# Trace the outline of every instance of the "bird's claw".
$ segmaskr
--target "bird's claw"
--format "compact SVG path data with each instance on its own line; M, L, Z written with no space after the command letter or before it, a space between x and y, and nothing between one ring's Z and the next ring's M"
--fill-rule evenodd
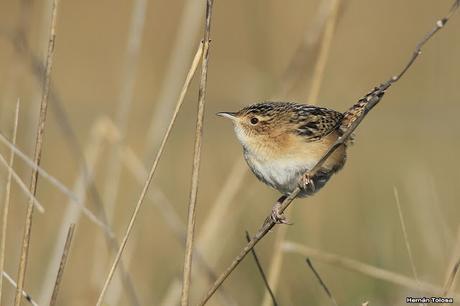
M278 202L273 206L272 211L270 217L270 218L273 222L277 224L281 224L292 225L292 223L288 222L288 220L286 216L280 211L281 207L281 203Z
M301 189L305 190L308 188L310 188L311 192L315 192L316 188L313 180L311 176L307 173L303 175L300 181L299 186Z

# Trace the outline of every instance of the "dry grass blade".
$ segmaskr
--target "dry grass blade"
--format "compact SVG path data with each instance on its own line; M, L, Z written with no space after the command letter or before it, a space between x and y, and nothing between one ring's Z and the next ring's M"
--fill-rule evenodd
M34 306L38 306L38 303L24 290L22 290L22 295L28 302ZM1 276L2 274L4 278L15 288L17 288L17 284L10 275L3 271L0 275Z
M51 297L50 306L54 306L56 303L59 290L61 284L65 266L66 265L74 232L75 226L75 224L71 224L68 231L67 236L65 243L64 248L57 275L53 292Z
M245 178L249 172L246 163L243 158L238 158L234 163L227 177L220 190L217 198L214 202L211 209L207 215L196 240L197 249L201 250L209 265L213 265L217 264L219 258L224 251L223 248L216 248L215 243L220 240L221 235L224 235L226 232L231 231L231 227L234 225L229 217L234 199L243 183Z
M4 204L2 214L2 228L0 240L0 274L4 271L5 258L6 242L8 221L8 217L10 201L11 180L13 173L13 165L15 156L14 151L11 151L8 166L9 169L5 191ZM20 104L18 99L15 112L13 128L12 139L13 143L16 143L16 139L18 126L19 114L19 106ZM2 293L3 277L0 276L0 305L1 303Z
M58 123L61 128L59 130L64 134L64 138L71 148L71 152L77 161L82 163L83 167L84 177L88 181L89 189L89 193L94 203L99 209L102 216L105 214L104 210L104 206L94 181L90 174L90 171L76 134L71 124L68 116L65 110L61 99L56 90L50 85L49 99ZM79 205L83 213L94 223L101 228L111 244L113 245L114 236L107 222L102 221L88 209L83 205L84 201L80 201L72 192L59 181L45 172L42 168L36 166L33 161L27 158L25 154L20 155L17 150L16 153L28 163L33 169L37 168L40 174L71 199L71 203ZM14 46L16 53L24 57L25 61L29 64L35 79L42 82L42 73L45 69L40 57L34 55L25 38L27 31L23 28L20 28L12 33L5 33ZM120 270L123 277L124 288L133 305L138 305L133 286L128 273L123 272L122 267ZM49 295L42 291L42 296L47 298ZM5 142L6 138L1 134L2 141ZM48 0L47 3L52 2Z
M132 10L128 36L125 52L125 57L122 69L122 80L120 86L119 99L116 112L116 117L115 121L118 128L119 135L118 140L114 144L108 158L106 178L103 196L105 214L108 224L113 224L113 220L120 188L121 171L122 165L120 161L121 144L125 139L129 115L133 101L136 77L141 48L147 10L148 0L134 0L132 6ZM141 305L133 284L117 277L114 281L116 285L109 291L107 303L110 305L117 305L123 291L119 290L121 286L121 282L125 282L127 288L129 287L131 303L135 306ZM95 261L100 262L105 262L107 257L104 252L98 252ZM118 242L114 246L114 252L118 251ZM127 274L122 271L121 276Z
M314 56L315 60L313 70L311 74L312 77L307 100L309 104L316 104L320 91L321 85L324 79L324 73L329 56L333 38L338 20L339 12L342 6L342 0L329 0L322 3L317 14L318 18L317 23L321 25L317 27L317 32L323 33L315 41L314 48L319 50ZM279 281L284 254L281 250L280 246L286 234L288 229L285 227L278 230L276 241L273 248L273 254L269 272L269 281L272 288L276 291ZM295 63L303 61L297 57L307 57L308 52L304 48L300 48L295 56L292 60L290 67ZM270 295L266 293L261 306L270 306ZM287 81L295 82L293 78L286 78ZM297 81L302 79L297 73ZM284 82L287 86L289 82Z
M311 169L304 174L310 177L313 177L333 152L345 143L366 116L370 110L378 104L387 90L405 74L421 53L421 48L441 29L442 29L456 10L459 5L454 5L447 16L437 21L435 27L424 36L416 46L413 54L403 67L398 74L376 87L359 101L366 101L366 106L360 114L346 128L346 130ZM266 221L251 240L235 258L226 270L219 276L217 280L204 296L199 305L205 305L211 297L257 243L276 225L269 215ZM283 201L278 212L282 213L286 210L301 191L299 186Z
M442 292L442 288L428 283L414 281L412 278L393 272L367 264L348 258L338 255L329 253L308 247L298 243L292 242L285 242L282 249L286 252L299 254L306 257L309 257L321 262L331 264L348 270L357 272L371 277L389 282L413 290L425 292L425 293L438 295Z
M117 112L115 121L119 135L118 140L114 144L114 148L112 149L108 158L106 181L104 191L104 201L109 221L112 222L113 213L115 206L116 199L118 195L120 177L121 173L120 152L120 144L124 139L126 132L129 114L133 100L135 82L139 56L145 20L147 0L136 0L133 4L133 8L130 25L128 39L125 52L126 53L122 72L123 78L120 87L119 99L116 113Z
M33 171L37 171L42 177L48 181L60 191L70 198L75 200L76 196L72 192L72 191L56 178L38 165L28 156L18 148L6 137L0 133L0 141L10 149L14 151L16 155L26 163Z
M5 166L8 170L9 174L11 174L11 176L18 185L24 192L28 197L32 199L34 205L40 213L44 213L45 211L44 207L42 205L38 200L31 192L27 186L16 172L8 163L4 157L0 153L0 163Z
M396 187L393 188L395 200L397 207L401 226L404 238L405 244L409 258L410 263L412 271L414 278L417 282L419 281L414 261L411 247L409 241L406 227L401 207L399 195L398 191Z
M204 33L202 59L202 67L198 101L198 108L196 128L193 163L190 198L188 211L187 232L184 263L182 288L181 297L181 306L189 306L190 286L191 278L193 245L194 241L195 219L197 196L199 181L199 172L201 157L201 153L203 130L204 112L206 92L208 64L209 54L210 34L213 0L207 0L206 5L205 28Z
M448 265L447 274L445 282L443 288L443 295L441 296L447 297L447 296L451 291L454 286L454 284L460 268L460 228L459 226L457 233L457 237L455 247L452 254L450 262Z
M45 267L41 280L40 293L38 300L42 305L48 305L54 288L55 281L57 270L62 254L62 245L64 245L67 237L67 232L70 225L79 223L82 212L80 205L75 205L70 197L65 205L65 211L60 218L60 225L57 231L58 234L53 245L48 253L47 259L47 263L42 263ZM86 165L90 171L86 174L85 165L81 165L79 173L74 183L72 191L82 206L86 204L88 190L88 186L97 169L98 162L101 155L102 147L107 132L107 128L104 120L99 119L92 125L90 133L90 137L84 149L85 160L87 161Z
M40 111L34 153L34 160L35 164L40 165L44 132L45 125L48 106L48 98L50 83L50 77L53 64L55 40L56 34L56 26L57 16L58 0L54 0L51 15L51 19L46 66L43 84L42 95L40 106ZM16 292L14 305L19 306L21 303L21 297L24 284L28 257L34 206L32 197L27 208L23 241L22 246L18 272L18 284ZM34 170L31 175L30 188L32 194L36 195L36 190L38 178L38 171Z
M120 260L128 239L131 232L140 209L147 192L149 186L157 167L159 161L161 157L173 126L176 118L183 102L184 98L197 67L202 53L202 44L200 44L185 81L174 112L167 130L164 135L160 147L152 165L148 176L146 180L131 218L122 241L110 270L107 276L96 305L101 306L102 305L105 293L112 278L116 268Z
M288 227L280 227L276 233L275 240L273 244L272 251L272 257L269 268L269 272L268 281L270 285L274 292L276 292L278 285L281 273L284 256L281 247L282 244L285 239L288 229ZM262 306L270 306L271 302L271 297L268 292L266 292L262 301Z
M332 0L330 4L330 10L329 15L326 22L323 35L322 35L320 48L317 60L315 64L313 74L313 78L310 87L309 94L307 99L308 103L315 103L319 95L320 90L324 72L328 58L333 36L334 36L339 13L340 5L341 0Z
M160 188L154 184L151 185L151 191L147 196L149 201L155 206L166 224L171 230L174 236L183 246L186 236L186 227L175 210L171 202ZM147 171L141 161L129 146L124 145L122 149L122 161L140 184L144 183L148 175ZM201 247L201 244L195 244L194 249L198 265L202 274L206 276L208 281L212 283L216 278L215 273L211 267L212 265L208 257L204 257L205 253L205 249ZM177 294L176 300L179 302L181 290L173 290L176 279L170 284L171 292L170 291L171 297L167 300L173 300L173 294ZM222 301L228 305L236 305L222 291L220 297ZM230 187L222 189L231 190L230 193L233 194L233 188ZM218 203L226 202L227 198L221 201L215 201ZM229 195L230 199L232 195Z
M259 260L254 248L253 250L252 248L251 252L254 258L257 267L260 273L264 283L271 298L272 302L274 306L278 306L279 305L273 292L269 284L268 280ZM245 235L246 233L246 239L248 243L251 239L248 231L246 230Z
M164 76L160 91L156 100L160 102L155 104L155 109L147 131L145 141L146 145L145 152L145 157L149 160L157 148L168 124L167 119L173 111L174 103L177 99L177 93L180 89L181 81L177 76L183 74L188 65L188 56L192 53L196 37L198 37L201 29L201 23L204 12L204 1L195 1L185 1L180 18L178 22L177 30Z
M89 210L74 192L55 177L50 174L45 170L38 165L30 158L9 141L5 136L0 133L0 141L2 142L12 150L14 151L16 155L20 158L29 166L41 176L69 198L71 201L71 203L78 205L86 216L94 223L107 233L113 236L113 234L110 234L110 229L106 226L104 222L102 221ZM88 178L87 172L84 177ZM15 177L15 173L13 173L13 178ZM17 184L20 184L19 180ZM27 192L30 194L30 191Z
M320 285L324 290L331 301L333 305L338 306L337 302L336 301L331 292L317 271L314 267L310 259L307 256L306 260L307 264L312 271L318 281Z
M450 291L453 286L454 283L460 267L460 258L455 265L453 267L446 283L443 290L443 296L446 296Z
M315 19L312 24L308 26L303 38L294 55L284 73L280 91L283 97L289 97L298 92L303 96L305 91L308 90L308 103L315 103L314 97L318 94L321 86L321 77L325 68L326 61L325 55L329 52L333 35L344 10L344 0L331 0L327 1L321 1L320 5L315 15ZM312 79L309 87L305 86L306 81L313 76L313 78L318 76L317 80ZM313 73L304 73L310 70L313 65Z

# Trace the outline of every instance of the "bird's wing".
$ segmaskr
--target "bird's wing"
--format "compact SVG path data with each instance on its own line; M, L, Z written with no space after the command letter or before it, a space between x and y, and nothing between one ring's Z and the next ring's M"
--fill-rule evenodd
M329 109L325 108L315 107L316 108L311 108L303 113L300 117L298 121L299 123L296 129L297 133L302 136L308 141L314 141L319 139L327 135L333 131L338 129L340 125L343 118L343 114L339 112Z

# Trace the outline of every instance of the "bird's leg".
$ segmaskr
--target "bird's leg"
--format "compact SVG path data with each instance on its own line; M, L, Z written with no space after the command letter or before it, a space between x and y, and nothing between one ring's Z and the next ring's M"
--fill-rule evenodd
M301 178L300 180L299 187L304 190L305 190L308 188L310 188L312 193L314 193L316 189L314 182L311 176L307 173L305 173Z
M280 211L282 204L286 198L288 196L284 195L282 196L281 196L273 206L272 211L270 217L265 222L270 221L269 219L278 224L290 224L287 220L286 216Z

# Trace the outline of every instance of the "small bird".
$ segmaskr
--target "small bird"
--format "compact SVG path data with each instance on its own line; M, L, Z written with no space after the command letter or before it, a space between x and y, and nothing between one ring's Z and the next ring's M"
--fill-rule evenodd
M288 102L266 102L250 105L236 112L220 112L216 115L228 118L233 122L235 133L243 148L244 157L251 170L259 180L282 193L283 195L273 207L271 217L276 223L287 223L286 218L280 211L281 204L284 200L298 185L302 188L298 196L303 197L312 195L324 186L334 173L342 169L346 160L346 150L350 141L341 146L331 154L315 175L311 177L304 175L307 171L312 169L330 147L344 132L364 109L367 100L363 99L357 103L345 113L322 107Z

